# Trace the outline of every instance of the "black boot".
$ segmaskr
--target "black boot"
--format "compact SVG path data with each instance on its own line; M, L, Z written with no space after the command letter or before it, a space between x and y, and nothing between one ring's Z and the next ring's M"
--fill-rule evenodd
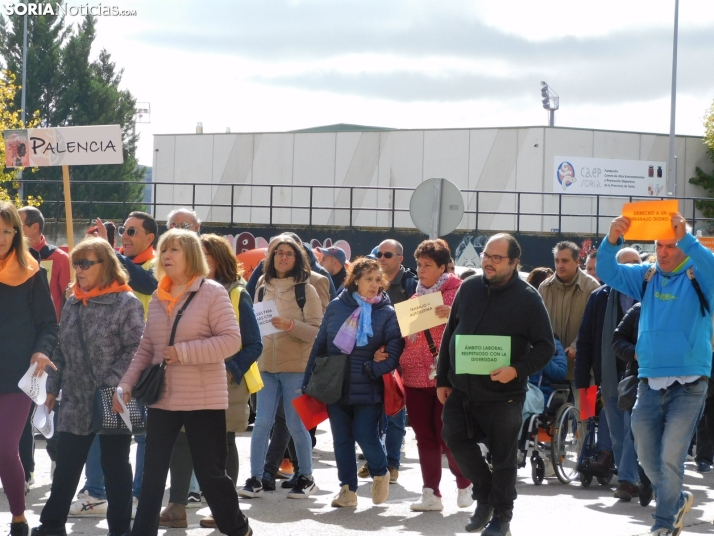
M470 518L469 522L465 527L466 532L478 532L483 530L492 518L494 507L487 503L477 502L477 506L475 510L474 515Z
M29 526L27 522L12 522L10 532L8 536L29 536Z

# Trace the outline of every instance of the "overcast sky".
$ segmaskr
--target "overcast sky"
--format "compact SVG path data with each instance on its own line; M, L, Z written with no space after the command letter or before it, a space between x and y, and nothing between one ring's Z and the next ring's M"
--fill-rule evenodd
M151 124L140 125L140 163L152 165L153 134L194 132L200 120L206 132L244 132L281 131L338 123L350 123L398 128L446 128L544 125L548 114L541 106L540 81L545 79L560 96L560 110L556 112L556 126L668 133L669 129L674 0L601 0L595 2L512 0L493 1L407 0L209 0L188 2L180 0L101 0L103 5L137 10L137 17L99 17L95 55L104 46L124 73L123 83L139 101L151 103ZM680 0L676 133L702 135L702 118L714 99L714 0ZM83 0L80 4L99 5L100 0Z

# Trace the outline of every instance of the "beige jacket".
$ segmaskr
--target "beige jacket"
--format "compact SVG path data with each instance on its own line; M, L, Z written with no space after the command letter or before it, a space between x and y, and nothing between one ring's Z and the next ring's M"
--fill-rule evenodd
M315 288L309 283L305 286L306 302L302 311L296 301L293 278L273 279L267 284L262 276L258 282L256 293L256 302L260 293L259 288L265 286L263 301L274 300L280 317L294 320L294 328L289 332L284 331L263 337L263 351L258 362L260 371L272 373L287 372L296 372L303 373L306 367L313 344L323 317L323 309L321 301Z
M315 288L322 304L322 312L324 313L330 301L330 283L327 277L314 271L310 271L310 279L309 283ZM259 280L259 285L261 284Z
M549 315L554 334L558 337L564 348L571 348L574 352L576 348L576 341L583 314L591 293L601 285L596 280L579 269L574 281L566 286L555 274L543 281L538 290L542 297ZM572 379L574 370L574 359L568 359L568 379Z
M228 405L228 391L225 361L238 351L241 342L240 331L232 304L225 288L217 282L207 279L202 282L199 276L187 289L169 316L166 305L157 298L155 291L149 304L147 322L138 348L128 369L118 384L127 392L131 392L143 370L162 361L176 315L188 297L188 293L196 291L196 295L185 311L178 325L174 342L180 363L166 366L164 389L158 402L151 407L166 410L187 411L207 409L226 409Z

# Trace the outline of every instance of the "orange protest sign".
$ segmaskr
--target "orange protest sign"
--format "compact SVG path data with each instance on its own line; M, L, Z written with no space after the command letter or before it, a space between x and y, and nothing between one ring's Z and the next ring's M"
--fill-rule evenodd
M671 215L679 211L677 200L666 200L662 201L646 201L623 204L622 215L630 220L631 224L630 229L624 237L626 241L639 240L668 240L677 238L671 224Z
M714 237L699 237L698 239L700 243L706 247L707 248L714 252Z

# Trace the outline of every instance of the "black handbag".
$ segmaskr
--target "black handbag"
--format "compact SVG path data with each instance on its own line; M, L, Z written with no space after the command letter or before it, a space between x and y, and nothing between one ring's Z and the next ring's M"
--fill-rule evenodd
M165 374L166 362L164 358L161 363L150 366L142 372L140 377L133 389L132 394L140 403L148 406L157 403L162 393L165 380ZM169 341L168 346L173 346L178 323L186 309L197 292L192 292L187 298L182 307L177 313L172 329Z
M348 356L344 354L334 356L323 356L315 358L314 368L305 391L306 394L315 399L326 404L334 404L342 397L345 373L348 361Z
M638 376L635 375L629 376L620 381L617 386L618 398L617 404L618 410L625 411L631 411L635 404L637 396L637 392L639 381Z
M81 309L77 314L79 333L79 338L82 349L82 355L92 376L95 387L95 392L92 416L92 431L97 434L113 435L122 434L142 434L146 432L146 409L133 398L127 404L132 430L128 429L121 416L113 411L112 407L114 395L118 387L101 387L96 378L83 335L83 330L81 320Z

